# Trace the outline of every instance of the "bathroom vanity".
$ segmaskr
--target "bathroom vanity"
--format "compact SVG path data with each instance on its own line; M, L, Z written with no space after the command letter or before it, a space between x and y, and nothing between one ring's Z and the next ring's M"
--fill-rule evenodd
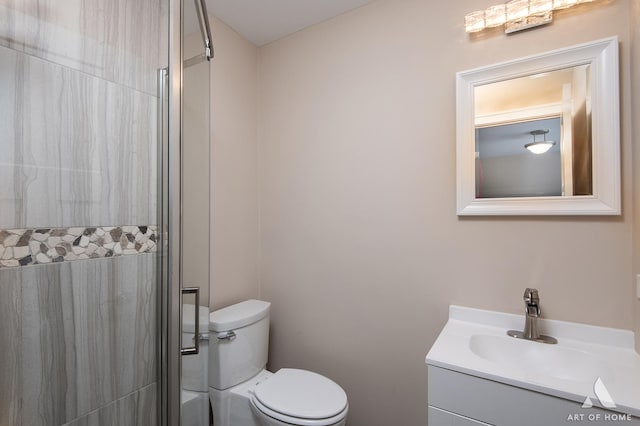
M542 332L558 339L558 344L552 345L512 338L506 334L509 329L521 329L524 324L524 316L451 306L449 320L426 357L428 369L428 406L429 426L462 426L481 425L528 426L578 424L606 425L617 424L640 426L640 356L634 351L634 335L628 331L557 321L541 319L539 325Z

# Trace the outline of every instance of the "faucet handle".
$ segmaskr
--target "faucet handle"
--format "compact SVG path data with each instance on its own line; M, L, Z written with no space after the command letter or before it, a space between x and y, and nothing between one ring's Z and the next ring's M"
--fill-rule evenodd
M523 298L526 304L538 304L540 300L539 297L538 290L533 288L526 288L524 294Z
M548 336L540 335L538 331L537 321L540 316L541 312L539 304L540 300L538 290L533 288L526 288L523 296L525 304L525 324L524 331L509 330L507 334L513 337L545 343L557 343L556 339Z
M540 315L539 299L538 290L531 288L527 288L525 291L523 298L524 298L526 315L530 317L539 317Z

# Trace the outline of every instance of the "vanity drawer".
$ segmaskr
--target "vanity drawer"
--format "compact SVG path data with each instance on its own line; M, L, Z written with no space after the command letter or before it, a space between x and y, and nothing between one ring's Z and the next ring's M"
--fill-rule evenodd
M579 403L508 385L429 365L428 370L428 404L430 409L435 408L471 419L498 426L546 426L565 425L569 423L596 425L609 425L617 423L632 426L640 426L640 420L634 417L629 421L613 421L611 415L617 416L618 414L598 408L583 409ZM475 423L448 423L445 416L442 424L429 422L429 426L477 424ZM583 416L581 421L579 415Z
M489 424L481 422L433 407L429 406L428 409L428 426L480 426L491 426Z

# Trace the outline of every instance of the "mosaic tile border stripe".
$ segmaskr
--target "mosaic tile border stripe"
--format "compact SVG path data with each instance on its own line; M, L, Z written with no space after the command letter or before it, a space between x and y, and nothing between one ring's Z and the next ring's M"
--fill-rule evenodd
M157 226L145 226L87 227L20 229L10 229L0 230L0 269L5 268L70 261L149 253L157 251L158 234Z

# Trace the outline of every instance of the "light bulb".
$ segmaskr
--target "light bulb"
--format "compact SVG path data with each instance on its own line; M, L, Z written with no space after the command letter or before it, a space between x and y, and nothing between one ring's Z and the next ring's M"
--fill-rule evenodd
M513 0L506 3L507 17L507 21L515 21L525 19L529 14L529 0Z
M526 149L535 154L541 154L545 153L551 149L555 144L555 142L553 141L541 141L539 142L535 142L524 145Z
M553 0L553 9L562 9L571 7L577 4L579 0Z
M502 25L506 22L506 4L501 4L499 5L492 6L485 10L485 23L487 28L494 27Z
M540 14L544 13L549 12L553 9L553 0L530 0L529 8L529 12L531 15L536 14Z
M485 14L484 10L482 11L477 11L469 13L465 17L465 28L467 33L471 33L480 31L485 29Z

